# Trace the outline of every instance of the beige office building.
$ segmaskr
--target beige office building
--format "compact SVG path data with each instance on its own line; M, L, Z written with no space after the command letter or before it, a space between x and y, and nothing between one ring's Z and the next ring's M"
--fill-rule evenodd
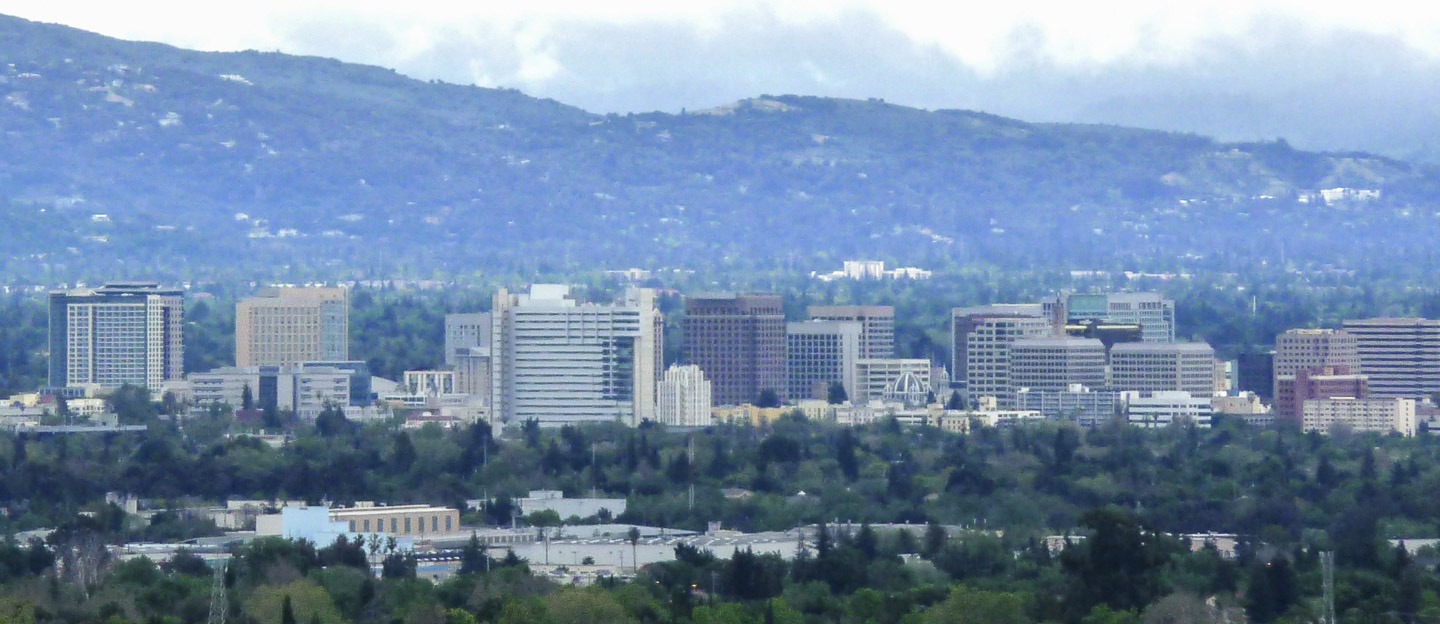
M1100 388L1106 386L1106 354L1104 344L1098 339L1069 337L1057 338L1024 338L1013 341L1010 346L1010 360L1009 383L1014 390L1025 388L1035 391L1064 391L1074 384L1079 384L1089 388Z
M1184 391L1196 397L1212 397L1214 390L1214 351L1207 343L1198 342L1151 343L1150 342L1116 344L1110 351L1111 387L1120 391L1151 392Z
M1414 400L1402 398L1380 399L1331 398L1305 400L1302 410L1302 426L1305 431L1316 431L1323 435L1330 435L1337 427L1344 426L1355 432L1375 432L1386 433L1393 432L1408 437L1416 435L1418 425Z
M299 364L318 361L332 362L349 360L348 345L348 291L344 288L268 288L236 304L236 366L241 367Z

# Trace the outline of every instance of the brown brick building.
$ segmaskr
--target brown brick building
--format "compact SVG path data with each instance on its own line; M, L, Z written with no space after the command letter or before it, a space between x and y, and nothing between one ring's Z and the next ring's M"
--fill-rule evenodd
M767 389L773 390L783 399L786 393L786 326L781 297L775 295L749 294L745 295L700 295L686 299L685 336L685 354L688 362L699 367L711 383L713 405L736 405L754 402L761 392Z

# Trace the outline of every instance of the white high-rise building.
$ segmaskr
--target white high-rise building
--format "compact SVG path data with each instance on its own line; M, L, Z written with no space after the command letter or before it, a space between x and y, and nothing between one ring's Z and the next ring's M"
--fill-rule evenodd
M50 292L49 329L49 385L56 388L94 385L110 390L125 385L141 386L158 393L166 381L181 379L183 363L183 309L182 290L160 288L157 283L107 283L100 288Z
M856 378L856 362L860 357L860 345L863 328L861 323L854 321L809 321L786 323L788 400L826 399L829 384L838 382L844 387L847 397L853 397L857 391Z
M655 305L654 290L632 288L615 304L580 303L572 297L569 286L537 283L527 294L513 294L502 288L495 296L492 313L491 367L493 414L503 424L535 419L544 427L583 422L620 422L632 425L655 417L656 388L663 349L663 319Z
M671 426L690 427L704 427L712 424L712 404L711 385L699 367L694 365L677 366L672 365L665 373L658 385L657 418L660 423Z

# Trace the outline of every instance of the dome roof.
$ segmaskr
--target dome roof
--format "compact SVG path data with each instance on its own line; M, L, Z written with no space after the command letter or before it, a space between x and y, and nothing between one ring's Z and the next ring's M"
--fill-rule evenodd
M908 395L918 393L923 395L929 392L930 388L929 384L918 376L911 372L905 372L893 381L887 388L887 392L897 394Z

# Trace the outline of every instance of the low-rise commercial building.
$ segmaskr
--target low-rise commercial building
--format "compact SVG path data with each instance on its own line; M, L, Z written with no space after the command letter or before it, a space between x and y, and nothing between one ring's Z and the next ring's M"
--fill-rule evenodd
M527 515L542 511L553 511L563 520L574 518L582 519L599 516L603 513L613 517L623 514L627 508L627 501L623 498L566 498L562 492L557 490L531 490L526 497L515 500L522 515Z
M1326 399L1313 399L1305 401L1302 408L1302 426L1305 431L1315 431L1327 436L1342 427L1357 432L1393 432L1407 437L1415 435L1418 428L1415 400L1403 398L1330 398Z
M1212 423L1213 410L1210 395L1195 396L1188 392L1178 391L1162 391L1143 393L1125 393L1127 421L1133 426L1145 428L1161 428L1183 421L1191 423L1200 428L1209 428Z

